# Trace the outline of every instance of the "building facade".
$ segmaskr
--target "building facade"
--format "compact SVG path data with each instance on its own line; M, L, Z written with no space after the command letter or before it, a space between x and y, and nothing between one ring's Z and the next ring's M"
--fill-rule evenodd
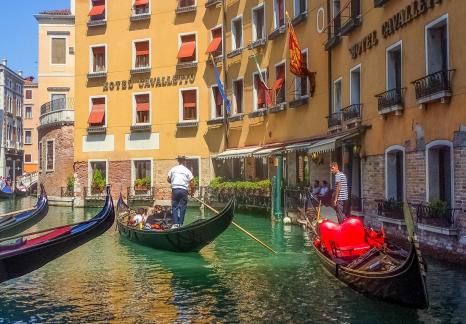
M13 180L18 176L22 174L23 166L23 115L22 111L23 101L23 93L24 81L20 73L12 71L7 65L7 60L3 59L0 63L0 108L1 116L0 120L1 124L0 131L1 136L0 141L1 145L0 152L0 176L7 177Z
M30 173L38 171L38 137L37 128L39 124L40 104L38 93L38 84L34 81L34 77L26 77L24 80L23 112L23 122L24 132L23 136L24 142L24 158L23 173Z
M45 185L47 192L49 196L73 195L66 190L69 181L74 178L73 163L74 122L75 68L75 29L73 9L45 11L35 15L38 25L39 40L38 49L38 98L40 105L38 132L38 158L39 182Z

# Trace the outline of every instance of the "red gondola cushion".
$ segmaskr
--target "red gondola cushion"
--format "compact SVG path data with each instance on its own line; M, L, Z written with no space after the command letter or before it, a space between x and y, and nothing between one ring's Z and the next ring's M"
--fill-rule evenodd
M53 239L65 234L69 233L71 229L72 228L68 226L53 231L46 234L27 241L26 242L22 247L23 248L39 244L46 241Z

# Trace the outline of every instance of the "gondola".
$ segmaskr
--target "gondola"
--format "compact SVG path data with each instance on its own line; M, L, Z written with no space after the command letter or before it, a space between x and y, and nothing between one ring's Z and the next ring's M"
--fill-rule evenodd
M162 230L149 230L139 229L128 224L128 218L131 213L130 209L120 196L117 206L117 225L120 235L136 243L157 249L168 250L178 252L196 252L200 250L211 242L223 232L231 223L233 219L235 208L235 203L233 199L227 204L225 208L216 215L208 219L197 220L191 223L178 228Z
M7 199L12 198L13 196L13 191L11 187L7 185L4 186L4 187L0 189L0 198Z
M12 236L22 232L37 223L44 218L48 211L48 199L44 188L41 184L41 193L39 197L35 206L34 205L35 209L16 213L0 218L0 239L3 238Z
M16 187L14 192L15 196L19 197L23 197L27 195L28 194L28 190L24 187Z
M409 251L385 241L383 230L378 231L365 227L359 217L350 217L340 224L327 220L320 221L318 218L308 222L308 227L314 239L312 246L317 256L325 268L329 272L339 280L355 290L369 297L412 308L423 309L429 307L429 302L426 284L426 276L425 265L419 250L418 244L413 237L410 242Z
M21 238L15 242L7 245L0 245L0 282L19 277L37 269L49 262L67 253L102 234L110 228L114 221L115 215L113 203L110 193L110 188L107 186L107 195L104 206L99 213L95 215L92 219L77 224L73 226L69 225L53 229L45 234L31 239Z

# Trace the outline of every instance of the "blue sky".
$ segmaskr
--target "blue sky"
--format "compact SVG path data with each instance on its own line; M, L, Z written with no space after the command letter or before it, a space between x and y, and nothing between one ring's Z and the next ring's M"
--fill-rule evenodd
M37 78L37 55L38 31L37 22L33 15L45 10L62 9L69 8L70 0L29 0L7 1L2 0L0 11L0 29L1 33L0 52L0 59L6 58L8 61L7 65L15 71L22 70L24 76L32 75Z

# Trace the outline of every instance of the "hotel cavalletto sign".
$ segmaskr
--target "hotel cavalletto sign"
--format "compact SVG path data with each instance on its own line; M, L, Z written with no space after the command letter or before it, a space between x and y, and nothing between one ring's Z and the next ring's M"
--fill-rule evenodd
M441 4L443 0L414 0L383 23L381 27L381 33L383 38L387 38L415 19L426 13L437 5ZM378 44L377 33L378 32L374 31L360 41L350 47L349 51L353 59L355 59L367 50Z
M127 80L111 81L103 83L103 92L109 91L132 90L135 86L139 89L145 89L157 87L162 87L183 85L190 84L194 83L195 79L195 74L190 74L186 75L160 76L144 79L134 83L131 79Z

